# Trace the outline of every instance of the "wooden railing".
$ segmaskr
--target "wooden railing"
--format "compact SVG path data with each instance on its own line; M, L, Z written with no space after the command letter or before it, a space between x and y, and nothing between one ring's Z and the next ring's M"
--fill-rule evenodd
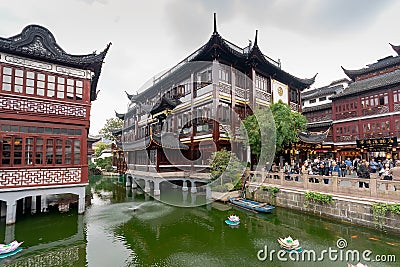
M370 179L351 177L325 176L302 174L292 174L288 175L282 172L250 171L250 186L260 187L263 185L278 185L286 188L301 189L309 191L316 191L326 193L347 195L348 196L357 197L361 200L366 197L371 198L382 199L390 201L400 201L400 180L381 180L377 174L372 174ZM360 187L360 182L362 182L362 187Z

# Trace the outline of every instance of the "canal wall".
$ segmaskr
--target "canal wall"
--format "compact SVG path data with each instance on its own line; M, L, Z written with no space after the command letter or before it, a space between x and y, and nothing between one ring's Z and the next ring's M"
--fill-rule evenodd
M258 190L250 193L248 189L246 196L257 201L270 203L278 207L287 208L323 217L334 219L338 221L387 231L400 234L400 215L394 214L390 212L384 212L386 215L374 214L373 205L380 202L376 200L355 198L355 197L331 194L333 202L324 203L307 199L305 195L309 191L298 189L291 189L279 188L278 192L270 193L270 191L259 188ZM380 203L388 203L383 201Z

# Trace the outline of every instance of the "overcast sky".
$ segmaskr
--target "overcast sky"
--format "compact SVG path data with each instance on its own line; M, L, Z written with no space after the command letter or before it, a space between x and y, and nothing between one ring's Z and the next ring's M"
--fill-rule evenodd
M128 100L124 91L134 93L141 88L143 84L157 74L173 66L207 42L213 32L213 12L217 13L218 31L222 37L241 47L247 47L249 40L254 40L256 28L258 32L258 44L263 53L276 60L281 59L282 69L299 78L309 78L318 73L314 87L320 87L345 76L341 68L358 69L379 59L391 55L396 55L388 43L400 45L400 34L398 28L400 24L400 1L382 0L229 0L148 0L144 1L122 0L50 0L16 1L0 1L0 37L10 37L19 33L29 24L39 24L50 30L55 37L57 42L68 54L85 54L102 51L110 41L112 45L106 57L98 85L99 96L92 104L90 133L97 134L108 118L115 117L115 112L126 113Z

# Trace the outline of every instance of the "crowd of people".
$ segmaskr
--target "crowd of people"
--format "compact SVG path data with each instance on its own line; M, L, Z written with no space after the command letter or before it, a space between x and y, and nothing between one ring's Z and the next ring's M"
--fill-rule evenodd
M349 176L370 179L371 173L378 173L378 177L383 180L400 180L400 160L394 161L392 159L378 160L371 158L370 161L356 157L356 158L352 160L348 158L339 162L331 158L329 159L325 159L317 158L313 160L306 160L300 167L300 164L296 162L291 163L285 162L282 169L285 174L285 179L291 179L289 174L303 174L327 176L335 176L344 177ZM367 182L359 182L359 187L369 188L369 183ZM319 182L314 178L310 178L310 182ZM329 183L329 179L323 179L325 184Z

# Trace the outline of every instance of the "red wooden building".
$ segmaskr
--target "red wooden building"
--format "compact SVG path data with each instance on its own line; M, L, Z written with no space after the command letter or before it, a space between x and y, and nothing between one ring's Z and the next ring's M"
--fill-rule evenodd
M368 65L364 68L353 70L348 70L343 68L344 72L352 81L346 89L341 93L332 96L333 141L337 152L337 157L345 157L359 154L366 158L374 157L381 158L398 158L399 149L397 145L397 139L400 135L400 46L395 46L391 45L397 55L383 58L374 63ZM385 142L392 139L393 143L390 143L387 147L377 143ZM370 144L367 146L357 146L357 142Z
M29 208L33 211L46 209L46 195L69 193L79 195L79 213L84 212L84 191L88 181L88 165L87 161L88 145L87 138L89 127L91 101L96 100L96 88L100 75L103 61L110 46L100 53L93 53L85 55L72 55L65 52L57 43L52 33L46 28L36 25L28 25L20 34L7 38L0 38L0 184L1 216L6 215L6 223L15 223L16 207Z

